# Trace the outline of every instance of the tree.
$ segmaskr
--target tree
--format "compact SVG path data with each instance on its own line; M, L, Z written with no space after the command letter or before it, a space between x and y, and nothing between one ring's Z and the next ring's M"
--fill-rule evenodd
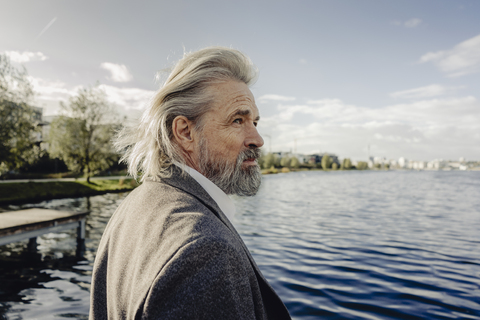
M330 168L333 162L331 158L328 154L324 154L321 160L321 164L323 169L325 170Z
M349 158L345 158L342 163L341 165L341 169L346 170L350 170L352 168L352 164L350 159Z
M281 158L280 162L280 166L283 167L289 167L290 162L290 158L287 156L285 156Z
M35 161L40 152L39 146L35 144L36 140L35 134L39 129L38 125L41 114L31 104L34 93L25 68L20 70L12 65L8 56L0 53L0 175L10 170L16 170Z
M333 164L332 162L332 167L331 165L332 170L337 170L338 168L338 164L334 162Z
M263 160L262 167L265 169L269 169L273 166L275 165L275 158L273 154L271 153L266 154L268 155L263 156Z
M290 161L290 167L293 168L298 169L300 166L300 162L297 157L292 157Z
M356 168L359 170L364 170L368 169L368 163L363 161L358 161Z
M50 130L49 139L51 150L51 154L65 161L70 170L80 172L84 172L87 178L87 182L90 183L90 177L94 171L108 168L118 160L118 156L114 151L111 141L113 137L116 126L113 122L116 120L115 115L111 107L106 100L105 92L97 86L96 87L79 89L77 96L71 97L68 104L61 103L62 115L52 121Z

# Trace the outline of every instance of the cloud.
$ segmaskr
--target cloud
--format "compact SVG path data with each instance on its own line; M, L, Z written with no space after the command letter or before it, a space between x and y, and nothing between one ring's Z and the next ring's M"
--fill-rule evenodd
M133 77L132 76L125 65L121 65L107 62L105 62L101 64L101 68L102 68L111 72L111 77L107 78L115 82L126 82L131 81Z
M417 88L406 90L394 92L390 94L391 97L396 98L415 99L428 98L455 93L457 90L463 87L450 87L444 86L437 84L433 84L431 85Z
M39 100L46 101L50 100L57 101L67 101L70 96L74 95L78 87L68 88L66 84L62 82L58 81L51 81L29 76L28 78L33 86L34 91L36 95L36 99Z
M305 59L300 59L299 62L301 64L307 64L307 60Z
M45 114L57 114L59 110L59 102L67 102L70 97L77 95L78 91L82 86L70 86L60 81L51 81L39 78L29 76L28 80L32 83L35 93L35 98L39 106L46 106L46 110ZM118 109L121 113L130 114L137 114L139 110L143 109L156 92L139 88L121 88L103 84L98 87L105 91L107 101L118 107Z
M413 18L413 19L408 20L404 22L404 26L408 28L412 28L416 27L422 23L422 20L417 18Z
M261 102L268 101L293 101L296 99L293 97L289 97L273 94L267 94L258 98Z
M457 158L463 155L471 159L480 159L480 149L472 147L480 144L480 102L473 95L459 98L427 99L392 105L374 109L347 104L339 99L323 99L310 101L306 104L290 104L282 103L277 106L278 113L269 117L262 117L258 130L272 137L272 151L289 151L296 147L299 152L308 153L324 151L336 153L342 157L351 157L359 160L366 159L368 153L367 148L368 143L372 146L370 154L392 158L403 156L420 160L430 160L436 158Z
M153 96L155 93L155 91L148 90L137 88L121 88L102 84L100 86L105 92L107 96L108 101L118 106L122 107L126 110L139 110L144 108Z
M433 62L442 72L447 73L448 76L453 77L463 76L467 74L480 72L480 34L474 37L462 42L449 50L446 50L434 52L428 52L421 57L419 61L420 63Z
M20 63L24 63L32 61L43 61L49 58L46 56L41 52L32 52L26 51L22 52L16 51L5 51L4 53L9 57L12 62Z
M413 18L405 21L395 20L391 22L392 25L401 26L403 26L407 28L414 28L418 26L422 23L422 20L418 18Z

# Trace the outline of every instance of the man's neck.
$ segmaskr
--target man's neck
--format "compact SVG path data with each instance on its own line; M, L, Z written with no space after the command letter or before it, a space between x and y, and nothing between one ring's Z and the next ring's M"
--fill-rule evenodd
M185 164L181 164L177 162L173 163L186 172L195 180L200 184L211 197L215 201L222 211L227 217L230 221L234 217L235 211L235 206L233 202L223 190L222 190L211 181L195 169Z

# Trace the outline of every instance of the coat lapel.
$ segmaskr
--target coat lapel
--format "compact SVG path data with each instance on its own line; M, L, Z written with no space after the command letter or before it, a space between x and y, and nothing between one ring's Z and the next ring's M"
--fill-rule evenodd
M227 226L227 227L242 245L250 261L257 276L263 280L268 286L270 286L260 271L243 240L229 220L221 210L217 204L213 199L201 185L187 173L182 171L178 166L172 164L172 175L168 178L161 178L161 181L174 187L182 190L190 194L195 197L212 211L221 222Z
M190 194L195 197L208 208L209 208L216 217L230 230L232 234L241 244L251 264L258 281L264 302L270 318L275 319L291 319L288 311L283 303L261 272L250 253L243 240L234 227L213 199L201 185L187 173L184 172L175 165L173 165L172 172L172 176L169 178L162 178L161 181Z

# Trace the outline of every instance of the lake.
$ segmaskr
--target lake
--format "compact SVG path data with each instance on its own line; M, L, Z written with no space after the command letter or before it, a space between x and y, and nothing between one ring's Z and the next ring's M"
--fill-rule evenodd
M264 176L261 189L255 197L247 198L234 197L238 212L232 221L252 253L261 270L285 303L294 319L480 319L480 172L468 171L343 171L333 172L311 171ZM55 200L9 208L39 207L72 210L92 210L87 222L87 250L84 261L75 259L75 231L57 234L48 234L38 239L39 259L28 263L24 256L26 242L0 246L0 319L88 319L91 272L97 246L108 219L127 194L108 194L86 198Z

